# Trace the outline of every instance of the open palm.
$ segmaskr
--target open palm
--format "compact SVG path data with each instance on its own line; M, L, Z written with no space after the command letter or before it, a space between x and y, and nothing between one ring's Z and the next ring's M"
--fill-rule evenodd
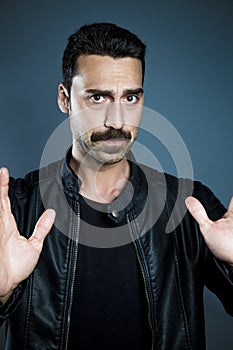
M214 255L219 259L228 263L233 267L233 196L229 204L228 210L224 216L220 219L216 221L210 220L203 206L198 200L193 197L186 198L186 203L189 210L192 215L198 223L206 243Z
M28 277L35 267L38 261L42 249L43 243L53 224L55 217L55 212L51 209L46 210L39 219L30 238L28 239L20 235L17 225L11 210L10 200L8 196L9 180L8 170L6 168L2 168L0 174L0 282L0 298L4 299L11 294L14 288L22 281Z

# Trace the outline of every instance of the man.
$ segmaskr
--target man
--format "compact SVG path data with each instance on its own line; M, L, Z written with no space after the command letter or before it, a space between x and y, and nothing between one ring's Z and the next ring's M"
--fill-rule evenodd
M129 150L136 138L142 112L145 45L133 33L112 24L101 23L84 26L70 36L63 58L63 81L58 88L58 104L63 113L69 113L73 144L65 158L41 170L30 173L23 179L10 179L6 168L1 169L0 181L1 191L0 254L0 321L7 319L6 349L199 349L205 349L205 340L203 308L203 289L205 285L219 297L228 313L233 315L232 293L233 289L233 200L227 211L214 196L211 191L200 183L187 180L180 180L181 191L178 191L178 180L174 177L138 164ZM178 223L168 235L166 229L174 207ZM191 213L181 214L186 202ZM193 197L189 196L193 184Z

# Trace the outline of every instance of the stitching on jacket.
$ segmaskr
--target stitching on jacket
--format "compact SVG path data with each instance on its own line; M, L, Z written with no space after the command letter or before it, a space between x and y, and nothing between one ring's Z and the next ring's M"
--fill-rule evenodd
M178 294L178 299L181 311L182 311L182 314L184 326L185 335L188 347L189 350L193 350L192 349L190 334L188 323L186 315L185 308L183 300L182 295L180 288L180 281L179 268L177 256L177 246L176 241L175 234L173 231L172 235L174 243L174 257L176 276L176 280L175 278L176 283L176 287ZM165 204L170 217L171 215L171 211L167 200L166 198Z
M33 287L34 273L33 273L29 276L28 291L28 298L27 309L25 319L25 328L24 341L24 345L23 345L25 350L28 350L28 345L27 347L28 342L29 332L29 326L31 310L32 301ZM36 193L36 200L35 215L34 219L36 219L38 218L39 214L39 198L38 191L39 193L39 189L37 186ZM35 223L36 220L34 220Z
M156 311L155 302L153 296L152 288L151 283L150 271L149 271L144 251L142 247L141 241L140 238L140 230L137 218L134 218L134 216L132 212L130 216L130 222L132 229L135 228L135 237L138 239L134 240L141 258L142 263L143 261L143 266L146 279L145 284L146 282L146 288L148 289L150 301L149 299L149 303L150 302L151 313L152 315L152 310L154 310L156 315ZM156 316L155 317L151 317L151 315L150 315L152 323L152 328L154 323L154 325L155 330L154 331L154 345L153 349L158 349L156 333L157 334L158 334L157 327Z

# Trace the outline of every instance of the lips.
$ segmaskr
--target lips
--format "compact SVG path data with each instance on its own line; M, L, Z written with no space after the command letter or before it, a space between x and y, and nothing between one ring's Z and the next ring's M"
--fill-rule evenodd
M122 138L120 139L114 139L102 140L99 142L104 142L106 144L113 145L117 146L115 145L120 145L124 142L129 142L129 140L124 138L124 139Z

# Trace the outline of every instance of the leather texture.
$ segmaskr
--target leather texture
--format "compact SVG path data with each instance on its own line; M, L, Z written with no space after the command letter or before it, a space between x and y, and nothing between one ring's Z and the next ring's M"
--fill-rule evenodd
M131 233L145 284L145 291L149 307L149 321L152 329L153 341L152 350L205 350L205 336L203 294L203 289L205 285L218 296L227 312L233 316L233 276L227 265L213 257L205 244L197 224L185 208L184 200L193 190L193 195L201 201L211 219L216 220L227 211L209 189L201 183L160 173L148 167L136 163L132 155L129 160L131 168L131 178L123 192L113 203L109 204L109 218L120 224L126 221ZM80 219L79 210L79 194L80 182L68 167L66 159L52 164L41 170L30 173L23 179L10 179L10 195L13 213L22 234L29 237L37 220L46 207L52 207L57 211L56 223L47 237L37 266L29 278L17 287L10 300L4 305L0 305L0 323L7 319L7 328L6 349L16 350L66 349L69 331L69 317L72 303L73 283L76 270Z

